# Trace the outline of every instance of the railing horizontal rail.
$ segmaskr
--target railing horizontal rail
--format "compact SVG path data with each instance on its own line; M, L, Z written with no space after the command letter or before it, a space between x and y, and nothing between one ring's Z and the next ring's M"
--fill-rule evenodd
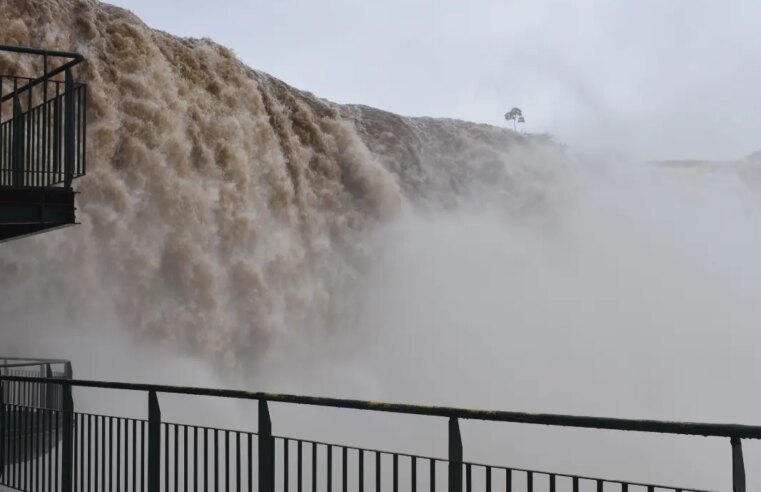
M70 69L85 60L83 55L74 52L47 50L16 46L4 45L0 45L0 51L12 52L22 54L28 54L41 56L48 57L52 57L71 58L69 61L56 68L46 72L40 77L32 79L25 85L16 89L12 93L0 96L0 103L11 99L15 96L24 92L30 90L41 83L48 81L53 77Z
M35 367L44 366L48 364L61 364L65 362L45 361L36 361L34 362L18 362L10 363L6 364L0 363L0 368L4 369L8 368L27 367Z
M19 361L39 363L40 362L54 363L67 364L71 361L64 359L37 358L12 357L3 356L0 359L0 360L5 361Z
M438 406L430 406L296 395L238 390L134 383L65 379L52 379L37 377L13 376L0 376L0 380L40 383L53 383L65 386L124 390L217 397L251 400L370 411L474 420L521 423L554 426L585 428L715 437L727 437L741 439L761 439L761 426L755 426L735 424L683 422L613 418L490 410L483 410Z
M34 48L11 45L0 45L0 51L6 51L19 53L23 54L44 55L56 57L71 58L82 62L85 58L80 53L55 50L46 50Z

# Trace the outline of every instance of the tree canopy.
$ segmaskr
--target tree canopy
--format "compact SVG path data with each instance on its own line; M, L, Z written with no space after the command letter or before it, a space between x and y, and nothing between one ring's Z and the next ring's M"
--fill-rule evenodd
M515 131L517 128L517 123L525 123L525 119L521 109L516 107L514 107L504 115L507 121L513 121L514 129Z

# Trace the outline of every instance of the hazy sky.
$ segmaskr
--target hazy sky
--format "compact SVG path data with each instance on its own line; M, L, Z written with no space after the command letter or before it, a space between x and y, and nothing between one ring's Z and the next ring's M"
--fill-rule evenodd
M745 0L726 2L695 0L521 0L388 0L371 2L352 0L182 0L113 0L116 4L131 9L150 25L182 36L209 37L233 49L247 64L281 78L291 84L337 102L362 103L408 115L444 116L502 125L504 112L514 105L523 108L529 132L550 132L577 148L620 152L642 158L734 158L761 148L761 1Z

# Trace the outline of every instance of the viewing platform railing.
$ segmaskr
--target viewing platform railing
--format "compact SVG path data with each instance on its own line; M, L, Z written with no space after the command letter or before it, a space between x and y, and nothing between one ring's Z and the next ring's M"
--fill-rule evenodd
M660 485L621 479L596 477L467 462L463 457L463 444L459 421L472 420L708 437L726 439L731 456L733 492L745 492L745 473L741 443L743 439L761 439L761 426L636 420L424 406L219 389L1 375L0 385L27 384L58 385L61 389L62 409L36 409L36 413L9 412L7 400L0 404L2 432L31 424L22 419L35 419L35 425L54 431L54 442L61 442L51 453L1 467L0 486L27 491L79 491L102 490L139 491L275 491L291 492L343 491L436 491L577 492L640 491L705 492L696 488ZM270 402L414 415L429 418L447 419L448 456L435 457L287 437L274 432L269 406ZM175 423L162 420L158 396L174 394L258 401L257 432ZM96 388L105 391L135 391L147 394L147 417L142 419L74 412L72 394L73 388ZM29 448L29 442L5 440L4 455L19 453L14 447Z
M25 76L14 73L0 73L0 187L40 187L63 186L70 189L73 179L83 176L86 171L86 85L74 81L72 70L83 60L82 54L0 45L0 54L10 54L14 60L3 63L2 67L13 66L13 72L25 72Z

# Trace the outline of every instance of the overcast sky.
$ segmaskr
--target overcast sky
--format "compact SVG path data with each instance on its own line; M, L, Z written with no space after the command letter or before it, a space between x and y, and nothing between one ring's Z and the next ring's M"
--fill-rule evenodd
M342 0L112 0L133 11L149 25L182 36L209 37L233 49L246 64L276 76L297 87L338 102L362 103L407 115L444 116L502 125L504 112L514 105L523 108L529 132L549 132L579 149L612 151L640 158L734 158L761 148L761 4L755 0L714 1L692 0L386 0L380 1Z

